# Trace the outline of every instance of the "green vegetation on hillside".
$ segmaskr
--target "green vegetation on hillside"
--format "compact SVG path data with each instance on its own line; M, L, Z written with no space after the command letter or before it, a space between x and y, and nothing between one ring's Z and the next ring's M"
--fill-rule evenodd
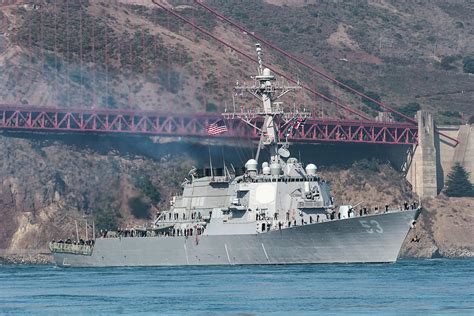
M415 115L421 108L420 104L416 102L412 102L410 103L409 103L399 109L399 112L409 117L412 117L412 119Z
M154 185L151 179L148 175L144 174L137 174L132 177L132 182L135 188L139 191L139 195L137 196L130 197L127 202L129 208L131 213L135 218L140 219L150 219L150 210L153 204L156 205L160 203L162 198L160 193L156 185Z
M376 103L368 99L365 98L362 100L364 104L365 104L372 109L376 111L380 111L381 109L381 107ZM376 101L381 102L381 96L377 93L372 91L369 91L365 92L365 95Z
M106 210L98 209L94 214L94 216L95 226L97 230L115 230L118 228L119 224L119 219L123 217L121 215L118 211L110 209L104 209Z
M150 217L149 211L150 209L151 204L143 199L143 197L139 196L137 197L132 197L128 199L128 205L132 214L135 218L142 219L149 219Z
M351 79L346 79L339 76L337 76L336 79L337 81L341 82L347 86L360 92L365 92L365 88L361 85L355 81ZM345 90L350 91L350 90L343 86L339 86L341 87L341 89Z
M145 175L137 175L132 178L132 181L135 187L144 195L150 199L152 203L157 204L161 202L161 195L156 186L154 185L149 176Z
M443 57L440 63L440 67L445 70L453 70L457 68L453 63L457 61L459 58L459 56L446 56L444 57Z
M463 61L463 71L466 73L474 74L474 57L465 57Z

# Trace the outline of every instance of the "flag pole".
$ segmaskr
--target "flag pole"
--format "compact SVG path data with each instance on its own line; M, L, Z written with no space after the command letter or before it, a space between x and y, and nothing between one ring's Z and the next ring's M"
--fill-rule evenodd
M212 160L210 147L210 143L209 142L208 148L209 152L210 168L211 174L211 178L213 178L213 171Z

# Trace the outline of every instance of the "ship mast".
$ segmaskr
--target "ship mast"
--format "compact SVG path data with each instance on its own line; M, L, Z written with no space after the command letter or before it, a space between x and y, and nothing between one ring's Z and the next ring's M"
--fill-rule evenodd
M281 163L280 155L286 159L290 153L286 150L287 144L283 145L283 147L279 148L280 144L278 122L281 117L288 122L298 116L308 116L308 113L296 113L284 112L281 106L281 102L274 102L288 93L297 90L301 86L282 86L275 84L276 79L269 69L264 67L263 58L263 54L261 46L257 42L256 49L258 60L258 75L252 77L254 80L253 85L239 85L238 81L235 90L241 94L245 92L249 93L262 102L262 107L253 111L235 113L223 113L226 118L238 118L259 131L261 136L259 141L257 153L255 159L258 161L260 150L265 146L269 148L272 163ZM256 127L255 120L258 116L263 118L263 124L261 128Z

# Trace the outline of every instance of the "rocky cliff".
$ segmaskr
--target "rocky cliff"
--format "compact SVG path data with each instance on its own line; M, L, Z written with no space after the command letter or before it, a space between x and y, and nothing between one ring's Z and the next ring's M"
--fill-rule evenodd
M178 188L192 161L185 155L168 154L169 150L162 149L157 145L155 151L146 155L134 153L136 146L133 141L122 143L121 150L111 146L108 142L97 139L85 145L81 137L73 139L67 145L62 142L51 140L13 138L1 136L0 143L3 154L0 159L0 249L22 253L26 250L45 251L48 240L75 236L75 222L77 222L83 238L85 229L85 221L89 219L89 232L94 219L97 229L125 225L132 225L146 221L153 217L157 208L167 204L171 193Z
M442 195L438 197L430 199L424 202L424 207L415 227L410 233L407 238L404 247L401 252L401 256L408 257L436 258L443 257L474 257L474 230L472 229L474 222L474 198L449 198ZM418 242L413 242L412 239L419 240Z

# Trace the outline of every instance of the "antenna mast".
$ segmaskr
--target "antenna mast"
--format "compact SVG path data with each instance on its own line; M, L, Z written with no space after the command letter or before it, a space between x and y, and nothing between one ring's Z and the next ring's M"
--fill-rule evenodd
M263 56L261 45L257 43L256 48L258 63L258 75L253 77L254 81L253 85L240 85L238 81L235 89L240 93L247 92L262 102L262 107L252 111L237 113L223 113L226 118L231 119L237 117L252 127L257 129L261 135L256 156L256 160L258 161L260 150L266 146L270 149L271 163L280 163L281 157L286 158L290 153L285 149L279 153L279 145L280 143L278 122L281 117L288 122L296 116L309 117L310 113L292 113L284 112L281 106L281 102L275 102L283 96L300 88L300 86L281 86L274 83L276 80L270 69L264 67ZM263 125L259 128L255 122L258 117L263 117Z

